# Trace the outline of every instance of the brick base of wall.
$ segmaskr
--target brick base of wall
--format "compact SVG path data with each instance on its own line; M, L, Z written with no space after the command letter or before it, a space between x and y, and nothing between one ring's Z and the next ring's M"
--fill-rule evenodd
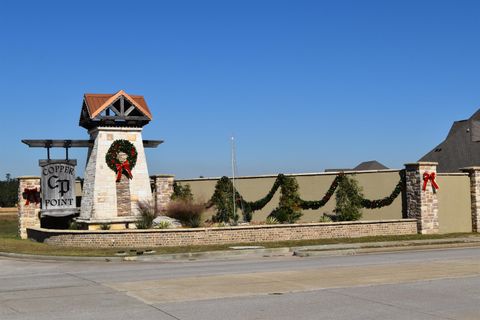
M132 230L56 230L37 228L31 228L27 230L29 238L52 245L70 247L109 248L145 248L169 246L213 245L226 244L241 244L295 240L306 240L340 238L354 238L370 236L393 235L402 235L417 234L417 224L415 219L405 219L401 220L363 221L348 222L278 225L246 226L220 228L170 229Z

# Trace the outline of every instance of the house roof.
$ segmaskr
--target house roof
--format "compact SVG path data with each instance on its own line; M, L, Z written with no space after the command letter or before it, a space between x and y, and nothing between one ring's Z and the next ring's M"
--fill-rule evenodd
M419 161L439 162L437 169L438 172L458 172L460 168L480 165L480 109L468 119L454 122L445 140L434 148L420 159Z
M107 108L121 96L127 99L141 112L151 120L152 120L152 115L143 96L137 95L128 95L125 91L121 90L114 94L94 94L88 93L84 95L84 100L89 114L90 120L94 118L103 111Z
M331 172L352 171L360 171L379 170L383 170L390 169L379 162L375 160L371 160L373 161L366 161L361 163L352 169L352 168L345 169L347 168L339 169L331 168L323 170L326 172Z
M356 171L375 170L381 170L390 169L376 160L371 160L373 161L366 161L361 163L354 168L352 169Z

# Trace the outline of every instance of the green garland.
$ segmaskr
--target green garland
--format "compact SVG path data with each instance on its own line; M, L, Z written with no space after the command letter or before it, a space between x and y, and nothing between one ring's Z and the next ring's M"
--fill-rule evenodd
M284 188L285 178L284 174L279 174L269 192L263 198L256 201L246 201L234 187L229 178L225 176L218 181L214 193L211 198L207 203L206 207L209 208L213 206L217 207L217 213L216 220L227 222L230 220L229 211L233 211L231 200L233 197L233 192L235 192L236 206L242 209L243 213L244 221L251 221L253 212L264 208L271 200L279 188ZM297 201L300 208L306 210L316 210L326 205L337 189L341 179L345 178L345 174L342 172L337 175L324 196L319 200L309 201L298 198L293 200ZM376 209L391 205L402 191L405 183L403 174L400 180L391 194L383 199L372 200L361 198L361 207L369 209Z
M115 172L117 172L117 164L121 165L122 164L118 159L118 153L121 152L125 153L127 156L127 160L131 170L135 167L137 159L138 154L136 148L132 143L127 140L120 139L114 141L109 148L105 156L105 160L109 168Z
M363 198L361 202L363 208L372 209L376 209L391 205L395 199L399 196L403 189L404 181L402 178L397 184L395 188L392 193L388 196L382 199L376 200L370 200Z
M251 221L252 216L254 211L260 210L264 208L268 202L270 202L274 195L277 191L279 187L281 187L284 183L285 176L283 174L279 174L276 179L271 189L266 196L259 200L250 202L244 200L242 196L235 190L236 194L237 204L243 209L244 221Z
M311 209L313 210L318 209L324 206L330 199L333 195L337 188L340 181L344 176L344 174L343 173L339 173L335 178L328 190L322 199L317 201L309 201L301 200L300 198L300 207L303 209Z

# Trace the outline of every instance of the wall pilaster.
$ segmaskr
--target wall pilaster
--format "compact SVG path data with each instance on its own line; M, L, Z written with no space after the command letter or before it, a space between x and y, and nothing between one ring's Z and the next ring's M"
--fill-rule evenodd
M27 239L27 234L26 229L32 227L40 227L40 177L31 176L18 177L19 182L18 197L18 233L21 239Z
M466 168L462 168L461 170L468 173L470 178L470 186L471 204L472 226L472 232L480 232L480 167L468 167Z
M154 190L154 198L156 211L160 213L167 208L171 197L173 193L174 175L157 175L153 176L155 192Z
M417 163L410 163L405 165L406 169L406 190L407 212L408 218L413 218L417 220L417 224L418 232L422 234L434 234L439 232L438 207L438 198L434 182L438 163L434 162L419 162Z

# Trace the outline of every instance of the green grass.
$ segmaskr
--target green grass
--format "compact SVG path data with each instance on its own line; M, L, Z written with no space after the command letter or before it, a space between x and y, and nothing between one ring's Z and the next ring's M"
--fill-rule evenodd
M0 215L0 252L65 256L112 256L122 248L108 249L69 248L52 246L30 240L22 240L17 237L17 217ZM463 237L480 237L479 233L458 233L454 234L424 235L384 236L356 238L329 239L290 241L273 242L263 243L247 243L251 246L263 246L267 248L293 247L302 246L332 244L372 242L387 241L438 239L447 239ZM210 251L227 250L232 246L241 245L246 245L239 242L238 244L199 246L177 247L162 247L154 248L157 254L178 253L189 253ZM146 248L135 248L141 250ZM123 250L131 250L129 248Z

